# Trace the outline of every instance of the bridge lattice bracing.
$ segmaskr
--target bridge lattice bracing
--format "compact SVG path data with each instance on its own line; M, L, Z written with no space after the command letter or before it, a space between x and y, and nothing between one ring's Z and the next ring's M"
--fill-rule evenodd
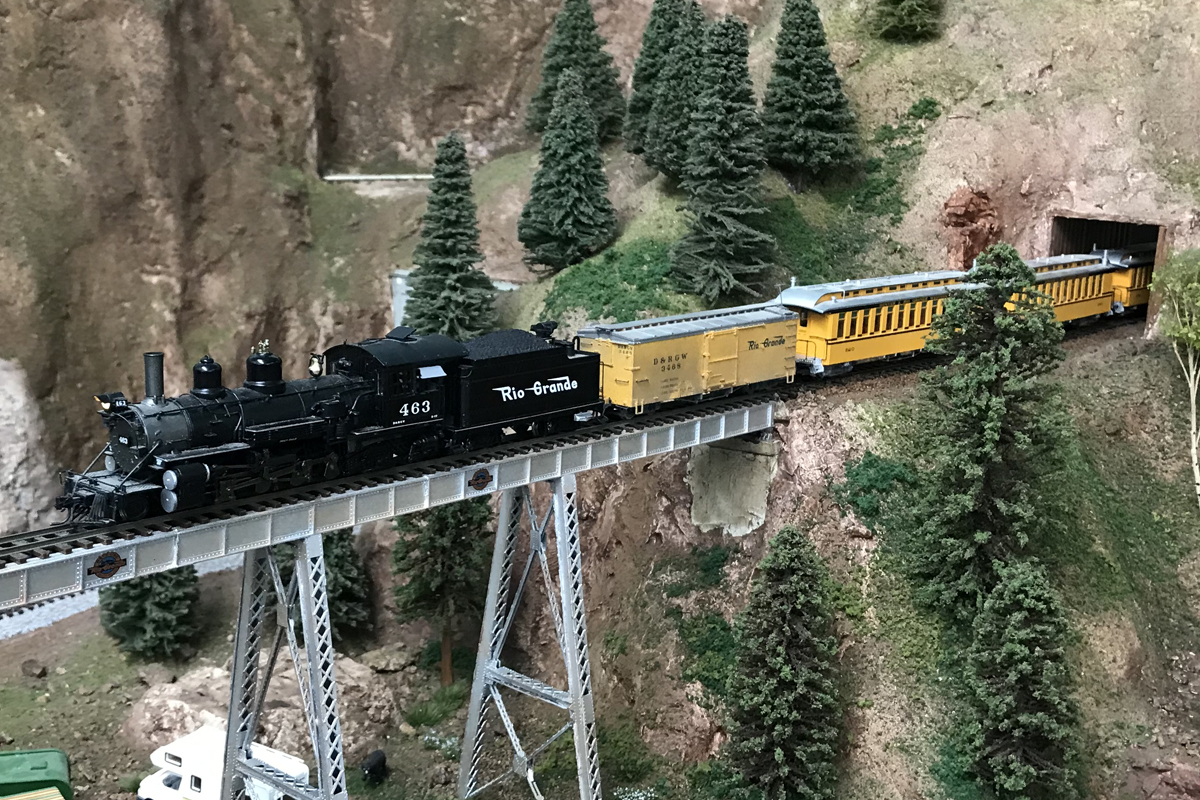
M529 487L506 490L501 497L496 540L460 764L458 798L471 798L513 775L526 781L536 800L543 798L534 776L534 761L555 741L570 730L573 735L581 800L600 800L601 794L597 742L583 597L582 560L573 474L549 482L552 497L549 510L543 515L536 511ZM502 665L502 653L535 566L542 576L567 680L567 690L559 689ZM568 711L568 720L557 732L532 752L527 752L502 696L503 688ZM511 768L485 778L484 760L489 723L500 722L512 749ZM514 569L522 516L529 516L529 551L519 573ZM547 552L551 525L555 534L558 579L552 579Z

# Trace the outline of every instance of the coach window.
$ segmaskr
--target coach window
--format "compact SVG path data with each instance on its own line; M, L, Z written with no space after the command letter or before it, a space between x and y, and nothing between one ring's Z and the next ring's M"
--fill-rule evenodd
M836 338L840 339L844 337L845 331L845 324L846 312L840 312L838 318Z
M889 305L886 310L886 314L885 331L889 331L893 329L894 307Z
M799 325L802 327L807 327L808 323L808 310L801 310L800 314Z
M853 337L856 335L858 311L850 312L850 322L848 334L849 337Z

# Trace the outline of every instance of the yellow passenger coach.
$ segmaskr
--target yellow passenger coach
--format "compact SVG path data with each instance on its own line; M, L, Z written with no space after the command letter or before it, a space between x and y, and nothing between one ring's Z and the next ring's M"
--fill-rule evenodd
M776 301L797 313L797 362L814 376L844 372L854 363L908 355L921 351L935 315L942 313L944 300L949 292L976 286L967 282L970 274L956 271L936 271L805 286L793 286L783 291ZM1065 255L1026 261L1036 276L1037 288L1049 297L1060 321L1067 322L1116 313L1147 303L1153 264L1153 253L1147 259L1145 247L1080 255Z
M618 324L595 324L578 331L576 348L601 354L601 386L605 402L641 413L652 406L681 399L709 397L738 388L782 380L790 381L795 377L797 314L778 304L747 306Z

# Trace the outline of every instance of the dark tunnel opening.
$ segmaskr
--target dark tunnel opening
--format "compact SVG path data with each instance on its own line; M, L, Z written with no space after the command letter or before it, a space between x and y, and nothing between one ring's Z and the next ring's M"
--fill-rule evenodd
M1094 250L1120 249L1136 245L1158 245L1161 227L1158 225L1079 217L1057 216L1053 218L1049 256L1090 253Z

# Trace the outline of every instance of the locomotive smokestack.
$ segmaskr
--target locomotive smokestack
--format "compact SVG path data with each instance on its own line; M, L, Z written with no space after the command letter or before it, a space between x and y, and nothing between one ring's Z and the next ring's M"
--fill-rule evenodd
M164 354L160 352L149 352L144 354L144 367L146 394L146 400L152 403L161 403L164 399Z

